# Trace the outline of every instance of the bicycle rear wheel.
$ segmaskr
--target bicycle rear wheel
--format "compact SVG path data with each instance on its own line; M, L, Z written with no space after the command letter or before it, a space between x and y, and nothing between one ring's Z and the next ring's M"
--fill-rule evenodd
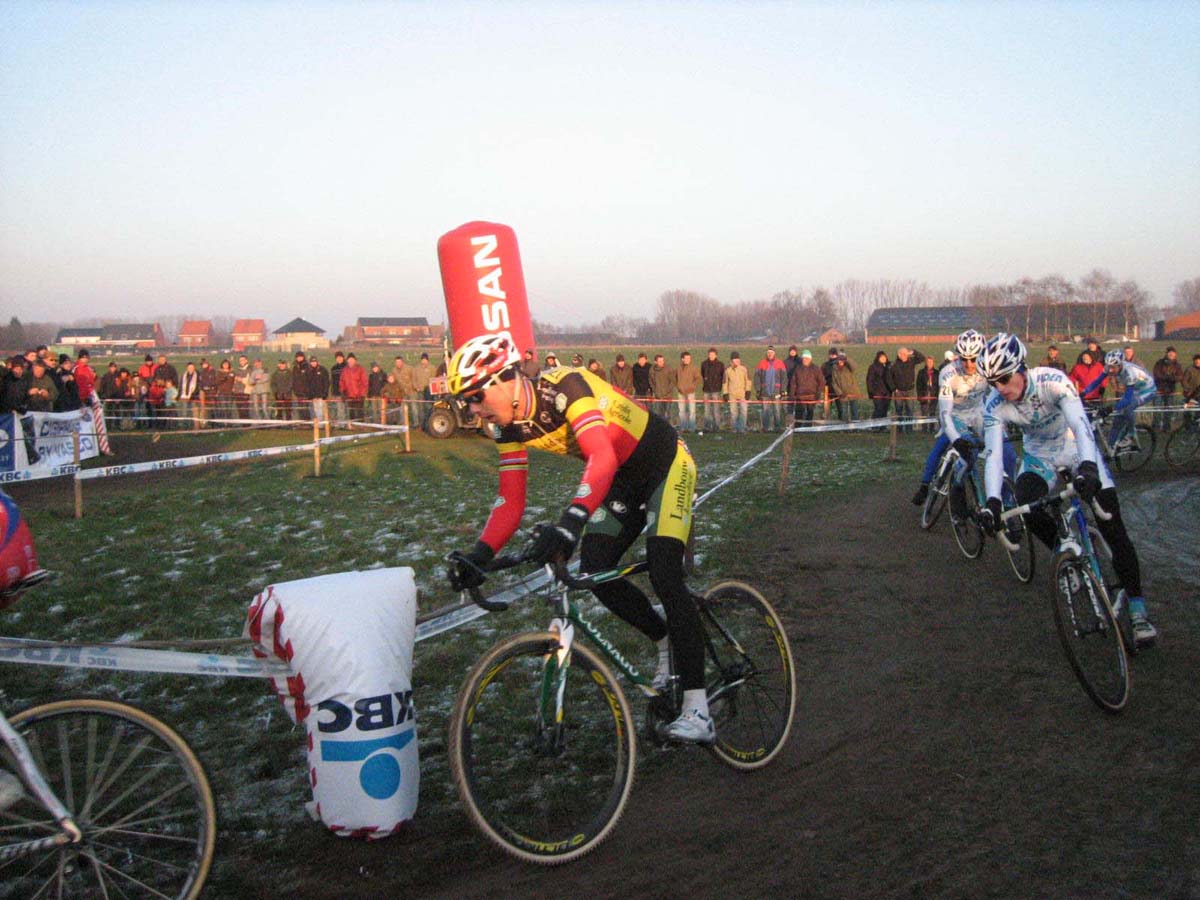
M951 521L956 542L965 556L970 559L978 558L982 552L984 544L984 537L982 529L978 523L979 504L973 472L967 472L959 485L951 488L950 503Z
M1058 554L1053 564L1051 590L1054 601L1054 612L1057 631L1068 661L1088 696L1107 713L1119 713L1126 704L1131 690L1131 676L1121 630L1115 619L1106 590L1093 573L1087 561L1069 550Z
M1018 549L1014 551L1005 545L1006 555L1010 565L1019 581L1027 584L1033 579L1035 572L1035 551L1034 538L1022 516L1014 520L1019 524L1010 528L1006 527L1005 534L1009 541L1016 544ZM1006 475L1004 479L1007 497L1015 499L1015 487L1011 479Z
M565 863L592 850L609 835L622 813L633 782L636 753L635 729L626 697L602 659L586 646L573 643L562 702L562 721L554 721L553 683L557 667L558 636L548 632L520 634L495 645L472 669L461 688L451 717L449 745L451 773L470 818L489 840L508 853L527 862L549 865Z
M1149 460L1154 453L1156 439L1154 431L1148 426L1144 424L1137 424L1134 429L1137 449L1115 453L1115 462L1117 469L1123 472L1133 472L1143 467Z
M794 718L796 686L794 661L786 632L774 609L756 589L742 582L726 581L712 587L698 604L706 632L706 684L710 709L716 729L716 741L710 749L722 762L736 769L751 770L767 765L786 743Z
M216 832L216 815L212 793L203 768L184 740L164 723L137 709L106 700L66 700L35 707L10 718L25 740L44 779L75 820L83 835L81 842L0 863L0 898L55 897L196 898L201 890L211 864ZM53 816L28 794L0 815L0 837L7 843L45 837L58 829ZM11 771L18 771L8 753L0 748L0 764Z
M946 504L953 469L953 465L943 462L929 486L928 492L922 508L921 527L925 530L931 529L938 519Z
M1193 422L1186 422L1168 436L1164 449L1164 453L1168 464L1177 467L1184 467L1194 459L1200 451L1200 427Z

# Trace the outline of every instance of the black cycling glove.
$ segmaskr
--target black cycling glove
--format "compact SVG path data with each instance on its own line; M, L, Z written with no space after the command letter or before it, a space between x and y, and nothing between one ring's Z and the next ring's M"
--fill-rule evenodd
M532 545L529 551L530 558L538 563L564 562L573 555L588 518L588 512L582 505L573 504L568 507L555 525L545 523L535 526Z
M1078 465L1073 482L1074 487L1079 496L1087 503L1091 503L1101 489L1101 483L1097 464L1091 461L1083 461Z
M953 448L964 461L971 461L974 450L973 444L965 438L959 437L952 444Z
M986 502L986 507L979 513L979 524L988 535L994 535L1000 527L1003 506L1001 500L995 497L989 497Z
M465 553L455 552L450 554L447 575L451 588L455 591L462 591L477 587L484 583L486 576L483 570L491 561L495 555L490 546L478 540L472 550Z

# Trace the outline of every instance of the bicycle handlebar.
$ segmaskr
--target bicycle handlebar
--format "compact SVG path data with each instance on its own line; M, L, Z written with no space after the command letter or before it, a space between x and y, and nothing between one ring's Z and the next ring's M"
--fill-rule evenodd
M1029 514L1052 504L1057 503L1078 495L1073 483L1068 483L1064 489L1056 494L1046 496L1023 505L1011 508L1001 513L1001 522L1005 522L1012 518ZM1095 515L1102 521L1110 521L1113 516L1101 507L1097 499L1093 498L1090 505Z
M522 566L534 560L530 554L534 543L530 541L528 545L519 552L499 555L484 567L477 566L457 551L448 554L446 560L450 562L465 561L483 575L494 573ZM504 612L511 606L510 602L490 599L484 596L479 585L465 589L472 601L483 609L489 612ZM565 561L546 564L551 568L556 579L570 586L574 586L575 580L567 573Z

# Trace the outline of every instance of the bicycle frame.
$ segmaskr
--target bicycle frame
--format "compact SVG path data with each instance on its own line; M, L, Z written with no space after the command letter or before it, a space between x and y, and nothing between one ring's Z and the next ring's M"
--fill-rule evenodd
M46 782L37 767L26 742L0 711L0 738L15 758L21 779L36 798L55 818L61 830L56 834L47 837L8 846L0 846L0 861L6 861L55 847L80 842L83 836L71 815Z

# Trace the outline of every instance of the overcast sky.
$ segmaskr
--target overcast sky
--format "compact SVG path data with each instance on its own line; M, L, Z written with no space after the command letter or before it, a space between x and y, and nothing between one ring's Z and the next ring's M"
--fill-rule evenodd
M504 222L518 233L533 315L548 322L594 322L614 311L652 317L659 293L685 287L731 302L856 278L912 278L945 287L1058 273L1074 281L1096 265L1138 281L1164 303L1178 281L1200 275L1200 3L746 3L546 3L54 2L7 1L0 5L0 317L65 321L92 315L132 321L183 313L264 317L273 329L298 314L334 333L360 315L445 317L435 246L439 235L473 218Z

